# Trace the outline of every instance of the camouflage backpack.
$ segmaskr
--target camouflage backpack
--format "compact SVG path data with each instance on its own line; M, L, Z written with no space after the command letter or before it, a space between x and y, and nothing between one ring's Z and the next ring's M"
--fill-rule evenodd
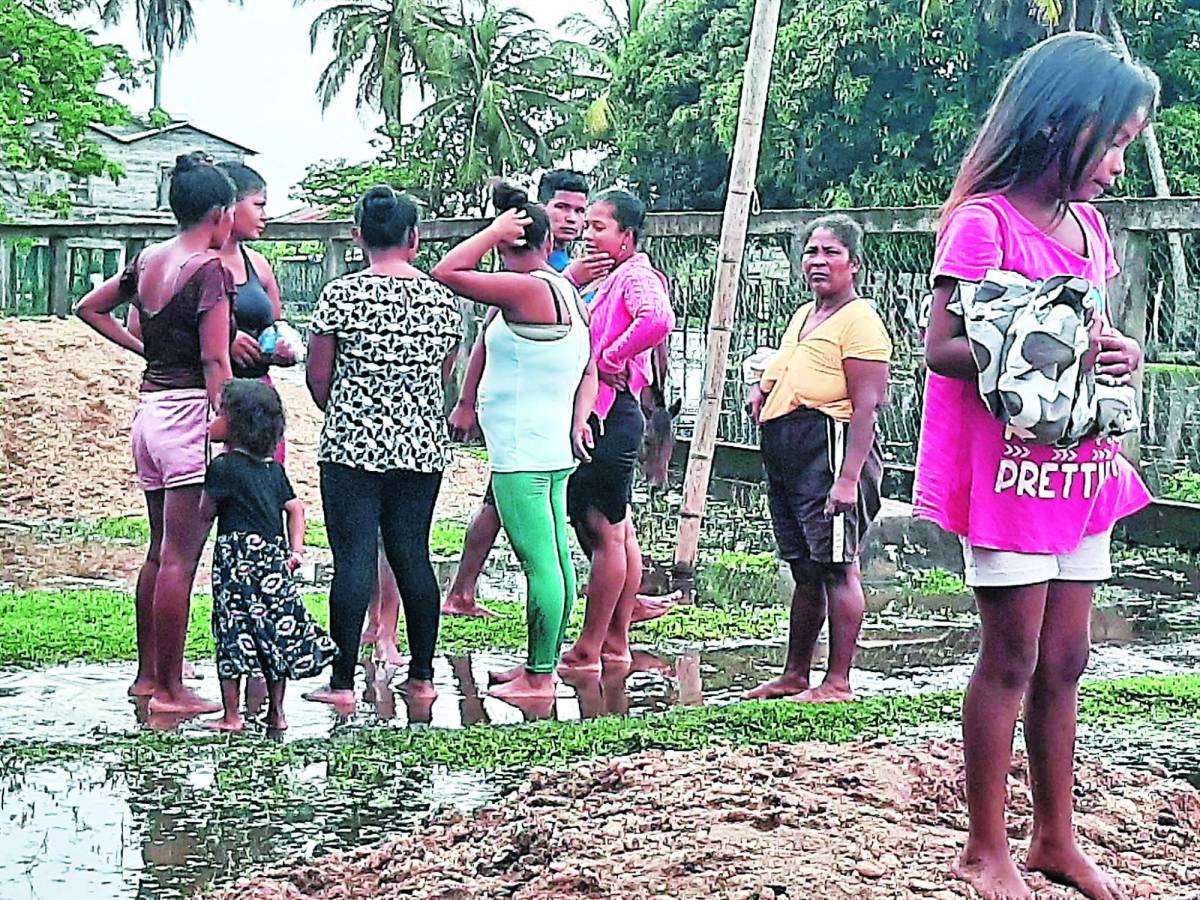
M1082 364L1090 346L1089 327L1096 312L1097 290L1084 278L1061 275L1037 283L1010 271L990 270L980 283L960 282L947 309L962 315L979 374L979 395L992 414L1007 425L1011 435L1038 444L1067 448L1090 436L1117 437L1138 428L1135 389L1100 377Z

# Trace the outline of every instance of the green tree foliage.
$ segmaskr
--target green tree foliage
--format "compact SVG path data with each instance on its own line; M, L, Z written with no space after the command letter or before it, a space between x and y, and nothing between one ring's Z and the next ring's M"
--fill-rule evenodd
M763 207L887 205L940 202L1001 78L1017 54L1045 34L1047 28L1027 16L1012 28L999 28L973 4L946 3L923 20L919 5L908 0L791 0L782 15L763 138L758 189ZM626 47L612 85L612 96L623 112L614 139L616 167L659 208L720 208L737 119L752 0L680 0L657 6ZM1200 107L1196 103L1200 80L1200 10L1187 0L1163 0L1152 5L1136 0L1120 0L1117 10L1133 52L1153 66L1164 82L1160 140L1174 188L1182 193L1200 188ZM1150 180L1135 153L1124 190L1145 193Z
M405 187L425 201L431 214L442 216L478 213L484 208L486 178L545 167L576 146L583 104L596 79L574 74L546 32L533 26L529 16L489 1L462 0L454 7L430 7L409 36L422 63L420 83L427 100L411 122L387 126L377 159L348 167L342 160L312 166L293 197L314 205L326 205L343 212L366 187L382 182Z
M104 157L95 141L89 138L88 126L93 123L116 124L128 119L128 111L119 101L100 93L97 87L113 79L122 84L133 76L133 65L120 47L94 44L87 34L60 24L24 5L5 0L0 3L0 139L4 167L13 171L57 171L75 177L104 176L117 180L124 172L120 165ZM44 196L43 206L61 212L62 195L54 194Z

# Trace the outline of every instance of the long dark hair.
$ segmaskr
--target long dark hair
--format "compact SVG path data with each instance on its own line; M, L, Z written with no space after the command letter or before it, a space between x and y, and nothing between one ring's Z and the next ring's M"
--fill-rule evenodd
M595 199L594 204L604 203L609 205L613 212L613 218L621 230L632 230L635 247L639 245L646 214L646 207L643 201L628 191L613 188L606 190Z
M1024 52L1002 83L976 139L964 159L954 185L941 213L943 223L960 204L976 196L1002 192L1034 181L1057 166L1061 195L1064 202L1097 158L1111 144L1121 127L1141 109L1152 115L1158 101L1159 79L1147 66L1125 57L1110 41L1091 33L1069 32L1046 39Z
M233 160L217 163L217 168L229 177L235 186L237 201L265 189L266 183L262 175L251 167L240 161Z

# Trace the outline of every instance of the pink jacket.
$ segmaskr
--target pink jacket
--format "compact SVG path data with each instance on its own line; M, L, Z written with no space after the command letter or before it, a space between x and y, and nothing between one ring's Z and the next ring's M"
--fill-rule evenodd
M675 319L670 305L666 276L654 269L646 253L637 253L619 266L601 283L590 306L592 351L600 373L616 374L624 372L628 377L628 390L635 395L651 381L651 351L673 330ZM601 380L595 408L596 415L603 421L613 404L617 392Z

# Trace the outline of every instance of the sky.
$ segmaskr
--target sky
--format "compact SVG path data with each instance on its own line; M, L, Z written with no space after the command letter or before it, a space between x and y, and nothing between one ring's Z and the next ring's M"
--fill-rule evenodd
M163 106L169 113L259 152L249 161L268 181L268 214L279 215L299 205L287 197L291 187L301 179L308 164L323 159L363 160L374 154L369 143L381 119L367 111L361 115L355 108L353 82L324 113L315 94L317 80L332 55L326 43L311 51L308 26L324 4L314 1L298 7L290 0L244 0L242 7L213 0L194 0L196 35L191 43L167 59L163 85ZM511 4L532 15L537 25L551 31L566 14L593 9L594 0L512 0ZM102 41L124 44L135 58L143 58L132 14L127 22L113 28L98 29ZM143 88L120 97L135 114L145 114L153 102L149 81ZM81 18L79 26L95 24Z

